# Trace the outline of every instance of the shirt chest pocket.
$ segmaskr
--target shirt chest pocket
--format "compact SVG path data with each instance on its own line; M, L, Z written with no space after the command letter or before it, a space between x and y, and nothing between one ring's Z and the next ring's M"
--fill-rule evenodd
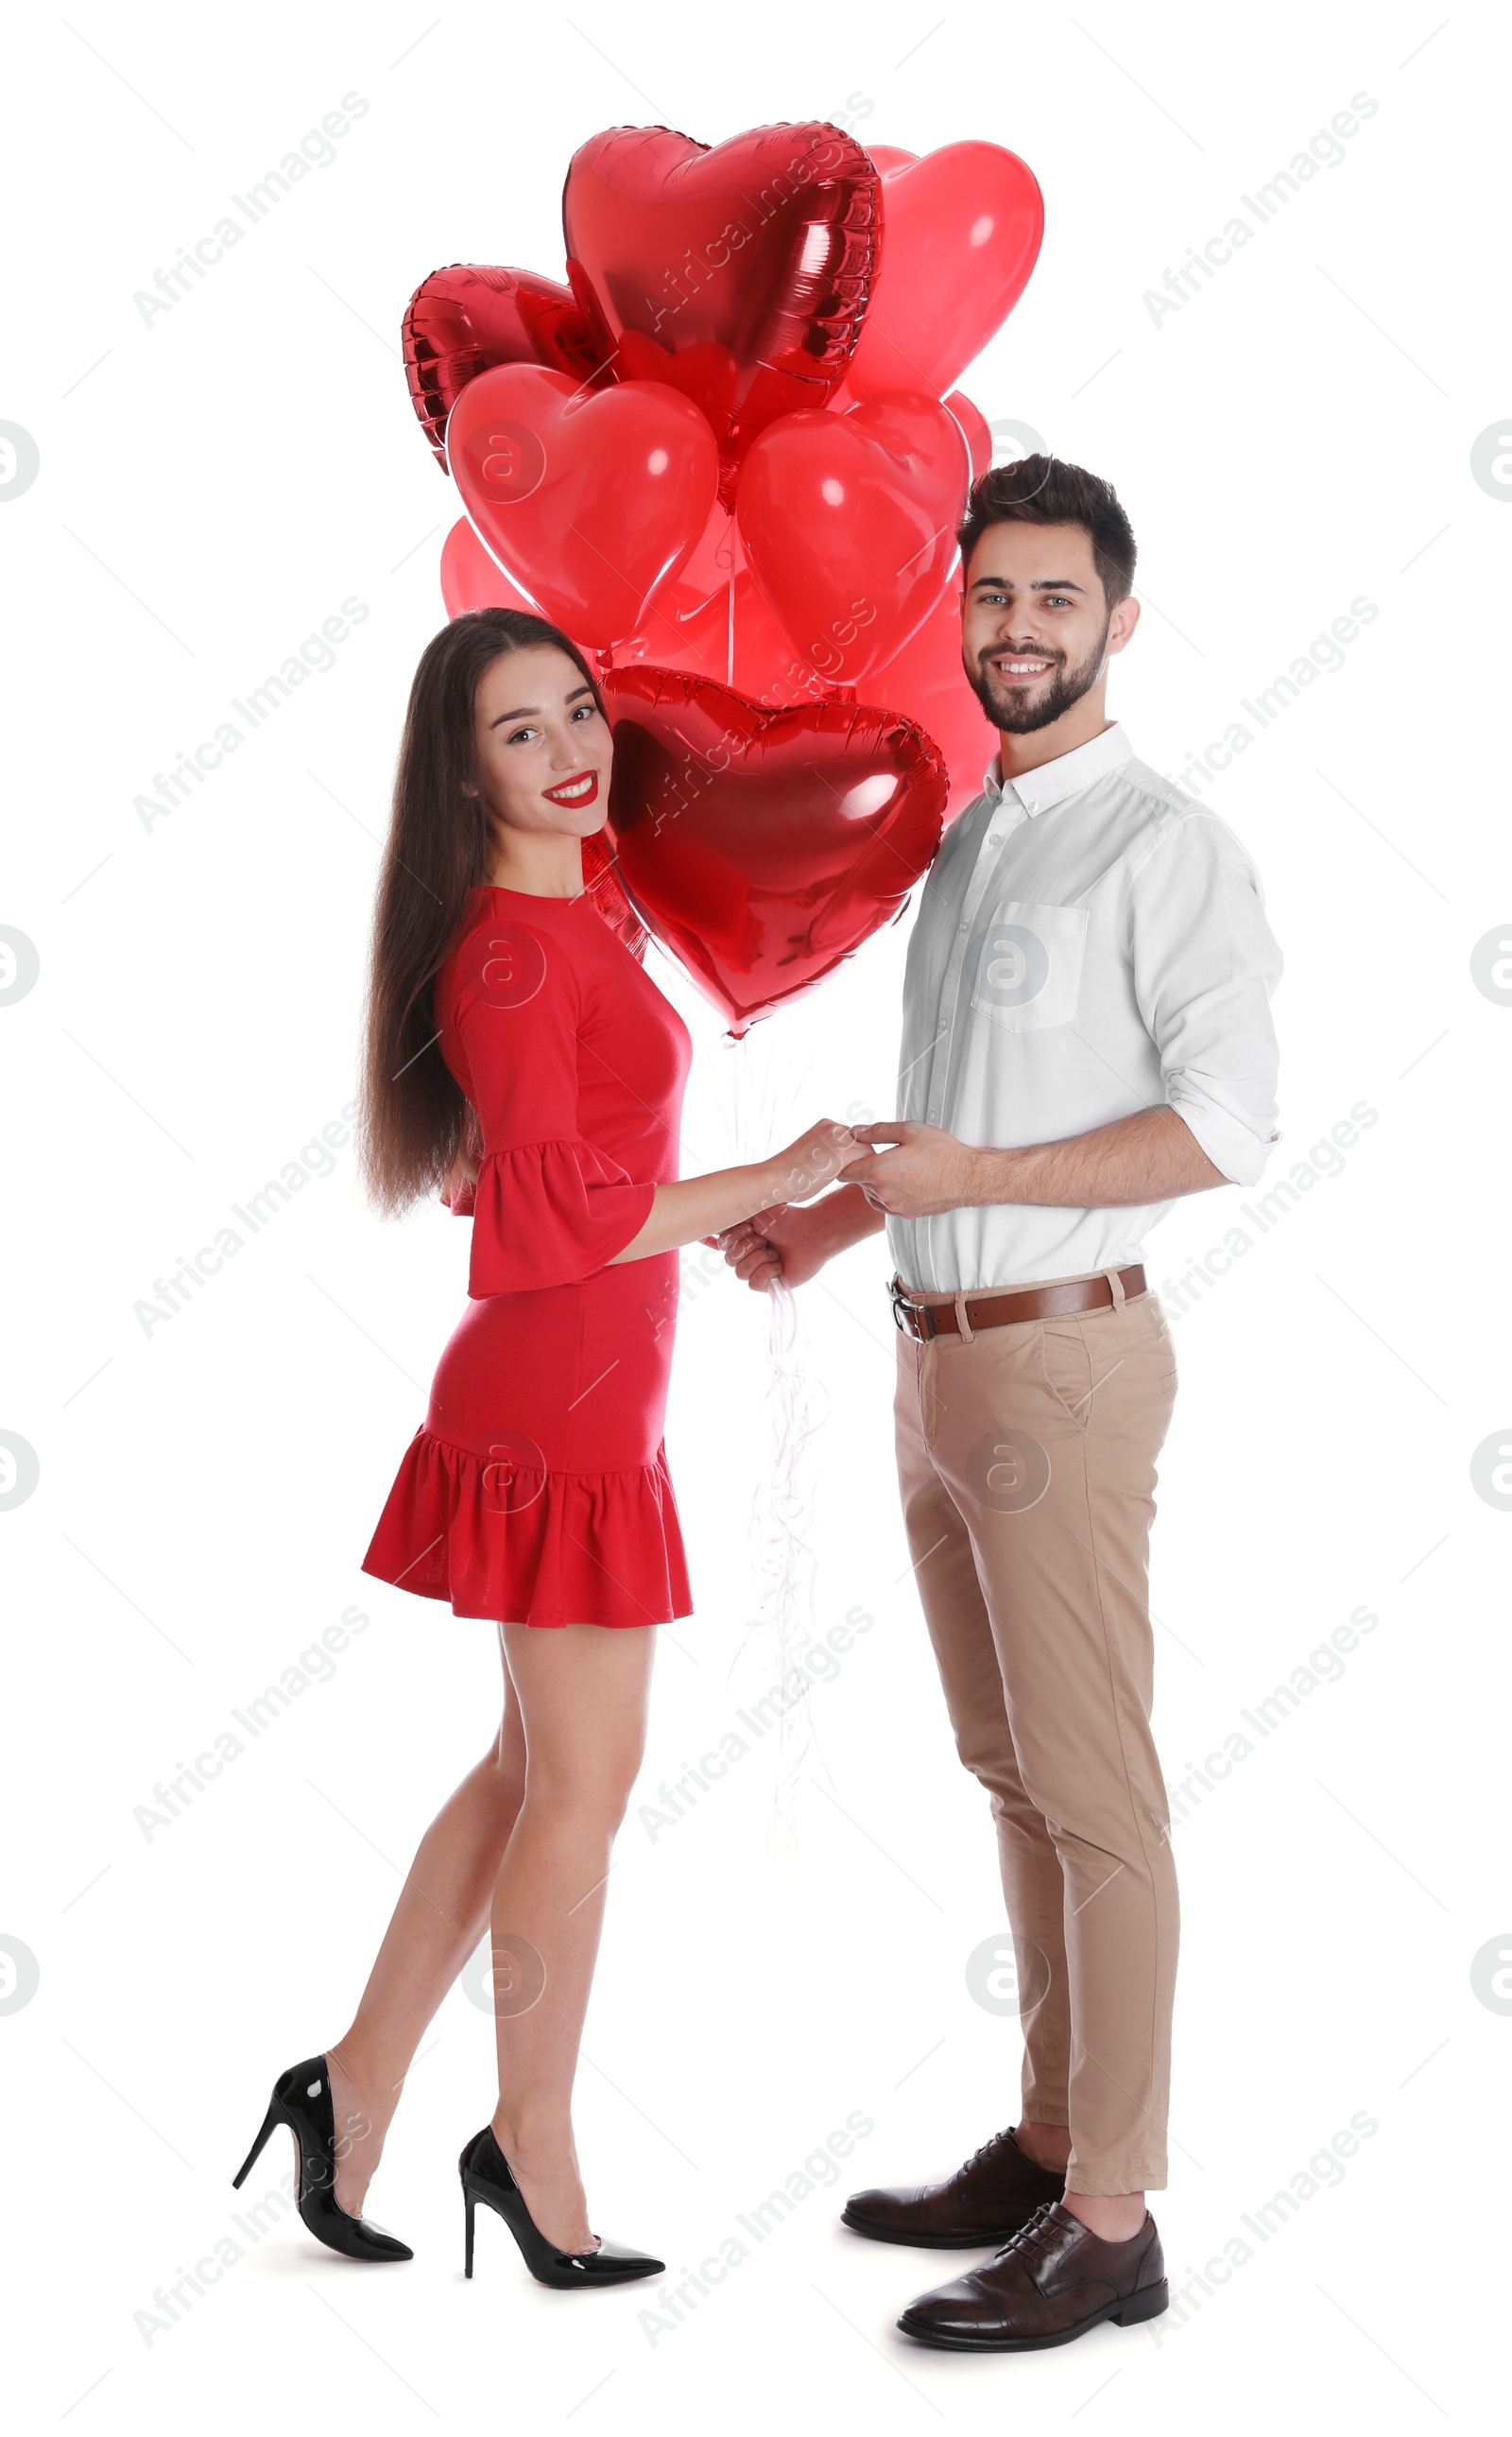
M1035 904L1011 901L998 904L980 932L971 988L971 1008L1003 1029L1021 1032L1067 1025L1074 1019L1078 1004L1087 925L1086 907Z

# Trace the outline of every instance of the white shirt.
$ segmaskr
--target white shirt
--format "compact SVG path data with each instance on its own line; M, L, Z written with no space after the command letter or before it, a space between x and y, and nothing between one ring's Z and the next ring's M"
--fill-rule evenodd
M1275 1132L1277 1051L1268 1001L1282 966L1253 863L1226 824L1136 759L1122 728L1113 724L1093 740L1004 785L988 770L982 794L948 829L922 893L907 959L897 1108L901 1116L940 1126L972 1147L1010 1148L1069 1138L1162 1102L1174 1108L1225 1177L1248 1185L1260 1180ZM886 1223L890 1253L901 1281L917 1291L978 1291L1087 1273L1141 1260L1145 1234L1172 1203L1094 1209L991 1204Z

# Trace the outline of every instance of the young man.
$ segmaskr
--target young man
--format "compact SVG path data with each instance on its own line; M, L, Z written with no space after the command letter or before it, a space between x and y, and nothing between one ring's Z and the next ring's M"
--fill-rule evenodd
M885 1227L895 1274L897 1460L909 1546L961 1759L989 1792L1017 1963L1024 2045L1022 2116L942 2183L854 2195L844 2222L877 2240L946 2249L1001 2246L993 2261L912 2303L898 2324L923 2342L960 2349L1027 2349L1063 2342L1107 2318L1130 2324L1168 2306L1162 2255L1144 2194L1164 2186L1177 1902L1163 1779L1148 1724L1154 1670L1146 1571L1156 1466L1176 1389L1172 1339L1141 1266L1143 1235L1178 1196L1260 1179L1274 1134L1277 1051L1268 1001L1281 965L1252 862L1224 823L1138 762L1104 707L1107 665L1136 633L1134 535L1112 487L1079 467L1034 456L978 481L961 532L965 670L1001 739L982 794L949 830L923 891L907 961L897 1122L855 1129L872 1148L826 1198L766 1214L720 1239L752 1287L809 1279L834 1253Z

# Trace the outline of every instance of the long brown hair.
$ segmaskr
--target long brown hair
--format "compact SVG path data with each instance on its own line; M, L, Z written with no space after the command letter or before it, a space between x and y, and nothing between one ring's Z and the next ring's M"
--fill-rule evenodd
M469 891L486 883L491 855L488 815L478 787L475 735L475 695L481 675L497 657L547 645L562 650L581 672L602 713L604 700L580 649L566 635L539 616L494 606L456 618L433 637L421 657L411 688L397 763L391 825L377 885L366 1012L357 1143L360 1170L371 1197L384 1214L396 1215L441 1184L467 1136L469 1106L441 1054L433 1013L433 986L466 913Z

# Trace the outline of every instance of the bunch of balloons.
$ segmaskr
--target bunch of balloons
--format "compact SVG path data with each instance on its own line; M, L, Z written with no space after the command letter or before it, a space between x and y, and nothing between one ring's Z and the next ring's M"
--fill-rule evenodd
M1039 186L1021 159L989 143L961 142L918 159L815 122L757 129L710 149L667 129L615 129L592 137L570 161L563 207L568 286L518 270L453 265L422 283L403 322L407 374L420 422L466 510L443 547L441 578L449 614L495 604L537 609L570 634L600 674L617 740L609 827L623 884L645 922L730 1018L734 1030L813 985L898 909L937 849L943 818L975 794L994 740L961 671L954 535L970 482L992 457L984 418L952 385L1005 319L1032 273L1044 224Z

